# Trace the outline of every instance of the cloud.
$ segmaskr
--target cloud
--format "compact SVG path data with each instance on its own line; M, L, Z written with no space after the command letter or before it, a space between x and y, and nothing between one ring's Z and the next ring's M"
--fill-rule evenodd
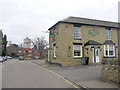
M15 43L21 43L26 36L29 36L31 39L36 37L45 36L48 41L48 33L44 33L41 31L47 31L49 27L50 27L58 21L65 18L69 16L73 16L89 18L106 20L111 21L117 21L117 4L119 0L0 0L0 28L2 28L4 33L6 33L8 37L8 40L10 40Z

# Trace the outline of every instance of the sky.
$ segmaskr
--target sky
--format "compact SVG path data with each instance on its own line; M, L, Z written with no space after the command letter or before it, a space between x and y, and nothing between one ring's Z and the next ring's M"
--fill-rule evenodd
M118 22L118 3L120 0L0 0L0 29L2 29L3 33L7 35L7 37L8 41L12 41L12 43L15 43L19 45L21 43L23 43L23 38L24 40L27 36L28 37L33 40L34 39L38 37L45 37L48 42L49 40L49 34L47 33L45 33L50 27L59 21L66 18L70 16L87 18L94 19L103 20L107 21Z

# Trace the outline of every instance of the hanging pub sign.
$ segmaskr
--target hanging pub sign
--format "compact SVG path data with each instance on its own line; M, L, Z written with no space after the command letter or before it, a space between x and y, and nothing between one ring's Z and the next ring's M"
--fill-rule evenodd
M49 41L51 42L55 42L55 34L50 34L49 37Z

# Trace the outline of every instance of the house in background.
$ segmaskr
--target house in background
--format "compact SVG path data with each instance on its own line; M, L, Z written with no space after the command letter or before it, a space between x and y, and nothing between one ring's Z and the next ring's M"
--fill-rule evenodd
M32 56L33 52L31 48L24 48L24 58L32 58Z
M31 48L31 39L29 39L28 37L24 39L23 48L19 49L17 52L18 56L24 56L24 58L31 58L29 59L33 58L37 59L40 58L40 52L37 50L33 48Z
M17 52L18 56L24 56L24 58L27 58L32 59L30 58L39 59L40 58L40 54L38 50L34 50L29 48L22 48L24 49L19 49Z
M89 61L89 64L97 64L101 63L103 58L111 59L114 60L118 60L118 38L118 31L120 32L118 25L118 23L106 21L90 19L77 17L69 17L65 19L58 22L54 25L48 29L50 31L49 36L49 45L50 49L48 53L49 56L48 61L54 63L58 63L64 66L80 65L81 63L81 59L82 61L85 56Z

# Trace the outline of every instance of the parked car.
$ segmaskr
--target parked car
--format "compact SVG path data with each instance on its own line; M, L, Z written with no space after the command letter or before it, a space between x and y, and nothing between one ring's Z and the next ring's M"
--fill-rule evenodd
M0 56L0 62L3 62L4 60L2 56Z
M7 61L7 57L5 56L3 57L2 57L4 61Z
M13 58L9 56L5 56L8 58L6 59L11 59Z
M34 59L40 59L40 57L38 56L34 56Z
M19 56L19 60L24 60L24 57L23 56Z

